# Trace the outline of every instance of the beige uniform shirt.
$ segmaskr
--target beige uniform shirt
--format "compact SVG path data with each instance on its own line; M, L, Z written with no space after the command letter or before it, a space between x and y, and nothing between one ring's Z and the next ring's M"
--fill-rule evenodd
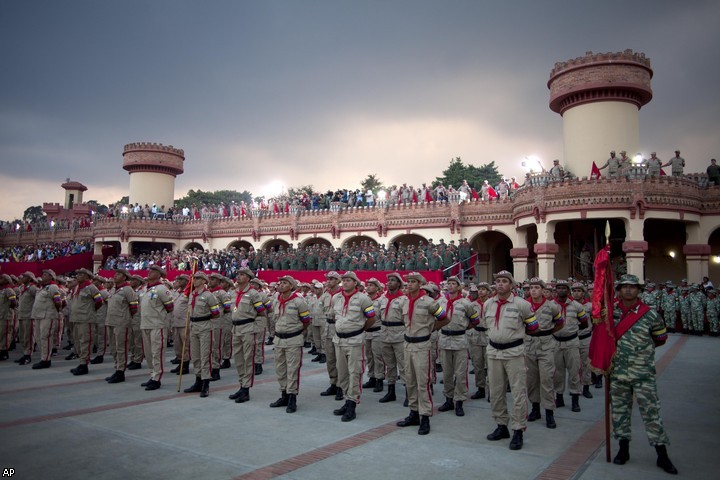
M582 320L587 321L587 315L585 312L583 305L569 298L563 304L556 299L552 302L559 306L562 315L565 320L563 328L554 334L555 337L568 337L577 334L579 330L579 321Z
M282 296L278 296L277 311L277 318L275 326L276 334L291 334L303 331L305 325L310 324L311 319L308 305L301 296L294 292L287 299L283 299ZM302 333L289 338L284 339L277 336L275 341L278 346L301 346L305 343Z
M4 320L8 318L16 304L17 299L15 291L11 288L7 287L0 290L0 320Z
M28 320L32 318L32 310L36 295L39 289L37 285L32 283L28 285L22 285L19 291L18 314L18 320Z
M406 331L405 336L412 339L419 339L427 337L427 340L416 342L410 342L406 340L405 349L410 352L424 351L431 348L430 337L434 329L436 320L441 320L445 318L446 312L440 302L436 301L422 291L419 296L414 299L407 297L407 301L403 303L403 320L405 324Z
M219 302L214 294L205 288L201 291L195 290L190 295L191 318L202 318L207 317L218 318L221 311Z
M99 289L100 294L103 300L103 303L101 307L95 311L95 323L99 325L104 325L106 319L108 306L107 301L109 297L109 293L106 289L102 288L103 289Z
M230 298L230 303L232 308L233 334L237 335L244 334L251 334L256 333L255 322L266 310L261 294L249 285L246 285L243 291L235 291Z
M174 290L172 293L174 306L172 316L172 327L177 328L184 328L187 320L188 306L189 302L187 296L185 296L183 291L179 290Z
M404 304L407 302L407 298L399 289L396 295L392 295L386 293L380 297L380 317L382 326L381 335L383 342L388 343L399 343L404 342L405 326L403 315Z
M452 350L459 350L468 348L468 340L466 335L467 329L474 326L479 323L479 311L470 300L462 297L454 301L448 299L446 309L447 315L451 316L450 322L441 329L438 344L439 349Z
M44 286L37 291L33 305L31 316L34 320L53 319L54 321L58 317L62 302L62 296L57 284L51 283Z
M106 319L106 325L114 327L131 327L132 315L137 311L138 301L137 294L127 282L117 287L113 288L109 293L108 302L108 309Z
M148 285L147 289L141 300L141 318L140 329L161 329L167 327L166 321L168 312L172 311L174 307L173 300L171 293L162 283Z
M102 298L99 291L91 281L86 284L76 286L71 293L70 323L95 323L96 305L99 301L100 307L102 304Z
M524 355L524 347L522 343L510 348L500 349L492 345L504 345L519 341L524 342L525 333L537 330L538 324L529 302L511 293L506 302L502 303L497 296L488 299L484 305L484 316L488 331L489 344L487 348L487 357L495 359L506 359Z
M335 328L336 332L333 338L333 343L341 346L360 345L364 343L365 336L364 329L366 320L375 317L375 312L372 300L364 293L357 291L348 296L343 292L333 296L331 305L332 307L332 315L335 320Z

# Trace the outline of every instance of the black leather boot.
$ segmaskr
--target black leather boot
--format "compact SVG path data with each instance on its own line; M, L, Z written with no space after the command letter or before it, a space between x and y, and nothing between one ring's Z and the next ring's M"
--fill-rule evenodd
M418 430L418 434L421 435L426 435L430 433L430 427L429 416L423 414L420 418L420 425Z
M474 399L480 399L485 398L485 390L484 388L480 388L469 398Z
M231 364L229 359L223 359L220 366L220 369L226 369L230 368Z
M556 408L560 408L565 406L564 399L562 394L558 393L557 395L556 393Z
M313 355L318 355L317 348L313 345L311 349L308 352L308 354Z
M454 399L448 398L446 396L446 399L443 405L441 405L438 409L438 411L443 412L453 410L455 407L453 400Z
M94 358L90 360L90 364L102 364L104 360L103 356L99 355L98 355L94 357Z
M508 447L512 450L519 450L522 448L523 444L523 431L521 430L514 430L512 439Z
M583 388L583 395L584 397L589 399L593 398L593 396L589 389L589 385L584 385Z
M51 366L51 361L43 361L41 360L40 362L33 364L32 369L41 369L50 368Z
M202 380L202 384L201 388L200 395L201 398L205 398L209 396L209 391L210 379L205 379L207 380Z
M269 336L266 342L265 341L265 345L273 345L273 341L274 337L273 336Z
M460 417L464 416L463 401L456 401L455 404L455 412L456 416Z
M408 394L407 387L405 384L405 398L403 404L404 407L408 407L409 405Z
M23 365L30 364L31 362L31 356L29 355L23 355L18 362L19 365Z
M372 377L370 377L366 383L362 384L362 388L371 388L375 387L376 383L376 378Z
M661 468L666 472L672 474L678 474L678 471L669 458L667 452L666 445L657 445L655 448L658 456L657 458L656 465Z
M111 376L106 379L106 381L110 384L121 383L125 381L125 376L124 371L115 371Z
M286 408L286 413L292 413L296 412L297 408L296 399L296 395L294 394L288 394L288 404Z
M395 388L395 384L388 384L388 390L386 394L378 401L381 403L386 403L397 400L396 399Z
M377 392L382 392L384 388L384 380L382 379L378 379L377 378L375 387L373 388L373 392L379 393Z
M629 452L629 439L619 439L619 450L617 454L613 460L613 463L617 465L623 465L630 459Z
M81 364L76 367L70 370L71 373L76 376L88 374L89 372L87 365L83 364Z
M551 429L555 429L556 427L556 423L554 417L554 411L552 410L546 409L546 424L547 428Z
M146 391L151 391L159 389L161 386L161 382L159 381L154 380L150 380L147 384L145 388Z
M579 405L579 394L571 394L572 403L571 410L573 412L580 412L581 410L580 406Z
M318 363L323 364L327 362L326 354L322 353L324 354L320 354L320 359L319 357Z
M249 396L249 388L245 387L240 389L239 394L235 399L236 404L237 403L243 403L247 401L249 401L250 397Z
M236 400L240 395L243 390L242 386L239 390L234 393L229 395L228 398L232 400Z
M418 411L411 410L409 415L404 419L395 424L400 427L414 426L420 424L420 417Z
M285 390L281 392L281 397L277 400L269 405L271 408L284 407L282 406L287 407L288 403L288 395Z
M597 375L596 377L595 388L598 389L602 388L603 386L603 376L601 375Z
M311 358L311 362L319 362L321 360L322 356L322 354L316 354L316 355L312 360Z
M220 380L221 377L220 376L219 368L217 368L211 370L211 377L210 381L215 381Z
M527 419L528 422L532 422L541 419L540 404L539 402L533 402L531 411Z
M254 366L254 375L260 375L263 373L263 369L262 364L258 363L257 362Z
M506 425L502 425L498 424L497 428L490 434L488 434L486 438L491 441L497 441L506 438L510 438L509 430Z
M348 400L346 412L342 415L341 421L346 422L353 421L356 417L356 403Z
M196 393L201 391L203 383L200 377L196 375L195 383L191 386L183 390L185 394L186 393Z
M322 396L332 396L336 395L337 391L337 387L335 384L331 384L329 388L319 394Z
M333 414L337 416L341 416L345 414L347 410L348 406L348 404L352 402L348 400L345 401L345 402L340 408L333 410Z
M181 361L179 357L176 356L175 358L170 361L171 364L176 365L180 364Z
M343 390L339 387L338 387L336 392L335 399L337 401L342 401L344 398Z

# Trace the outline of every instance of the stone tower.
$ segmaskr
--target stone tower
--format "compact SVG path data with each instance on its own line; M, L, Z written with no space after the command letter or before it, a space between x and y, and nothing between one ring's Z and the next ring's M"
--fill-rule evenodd
M175 177L184 172L184 151L173 147L155 143L140 142L125 145L123 155L123 168L130 173L129 200L130 204L151 205L155 203L159 207L164 205L166 209L174 205L174 197Z
M622 52L594 54L588 51L584 56L555 64L547 84L550 91L550 109L563 116L564 155L563 166L578 177L589 176L593 160L601 166L609 156L610 150L616 150L619 158L621 150L625 150L631 159L638 151L639 139L639 109L652 99L651 80L653 73L649 60L644 53L636 53L629 49Z

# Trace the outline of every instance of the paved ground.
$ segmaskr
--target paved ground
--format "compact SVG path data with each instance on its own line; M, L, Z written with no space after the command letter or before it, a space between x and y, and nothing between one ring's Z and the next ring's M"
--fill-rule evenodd
M68 372L76 363L54 356L52 369L34 371L11 362L20 354L12 351L11 360L0 363L0 468L14 468L15 478L26 479L126 479L130 478L207 479L257 478L316 479L472 478L531 479L538 478L647 479L671 477L655 466L655 451L648 445L636 407L633 423L635 440L631 444L631 460L623 468L604 462L603 390L592 389L595 399L581 399L582 413L573 413L566 407L557 410L557 430L546 429L543 422L528 423L524 447L519 453L508 450L508 441L490 442L484 438L494 427L486 400L467 401L465 418L450 413L435 413L430 436L417 436L415 427L400 429L394 423L408 414L399 401L393 404L378 404L382 394L364 391L356 420L345 424L331 413L341 403L318 395L328 384L325 369L305 355L297 413L291 414L267 406L279 396L273 369L272 347L266 347L266 372L256 378L250 402L238 405L226 398L236 390L235 369L222 370L222 380L211 384L210 398L202 399L195 394L176 393L177 375L164 375L162 389L148 393L138 385L148 377L146 369L128 373L125 384L108 385L103 379L111 373L111 364L92 365L88 376L74 377ZM666 346L658 350L659 386L663 415L672 443L668 451L683 478L710 479L718 465L716 432L720 431L719 413L720 383L715 372L720 362L720 338L672 336ZM193 379L186 376L183 383L187 386Z

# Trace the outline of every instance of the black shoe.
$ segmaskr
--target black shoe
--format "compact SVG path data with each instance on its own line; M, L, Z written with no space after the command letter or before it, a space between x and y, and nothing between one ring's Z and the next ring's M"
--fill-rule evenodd
M160 381L150 380L146 386L145 389L146 391L150 391L159 389L161 387L161 383Z
M234 399L236 403L243 403L247 401L249 401L250 397L249 396L249 388L241 388L239 392L239 395Z
M521 430L514 430L512 439L508 447L512 450L519 450L522 448L523 444L523 431Z
M396 423L397 426L402 427L413 426L420 425L420 417L418 411L411 410L409 415L404 419Z
M352 401L348 400L347 407L347 408L341 419L342 422L348 422L354 420L356 417L356 403Z
M546 427L550 429L555 429L556 427L556 423L554 417L554 411L552 410L546 409Z
M97 345L94 345L92 349L92 354L97 354L98 349Z
M463 407L463 401L456 401L455 404L455 412L456 416L461 417L465 415Z
M221 363L219 368L222 369L226 369L230 368L231 364L229 359L223 359Z
M89 372L87 365L83 364L81 364L76 367L70 370L71 373L76 376L88 374Z
M312 360L311 358L311 362L319 362L322 357L322 354L317 354Z
M338 387L336 392L335 399L337 401L341 401L344 399L344 395L342 389L339 387Z
M438 411L443 412L450 411L454 409L455 407L453 400L454 399L448 398L446 397L445 403L441 405L438 409Z
M30 364L31 362L31 356L29 355L23 355L18 362L19 365L23 365Z
M217 368L211 370L211 377L210 381L215 381L220 380L221 377L220 376L219 368Z
M370 377L366 383L362 384L362 388L371 388L375 387L376 383L376 378L372 377Z
M180 364L181 361L179 357L176 357L170 361L171 364L176 365Z
M630 459L629 452L629 439L619 439L619 450L617 454L613 460L613 463L617 465L623 465Z
M112 376L107 379L106 379L109 384L121 383L125 381L125 376L124 371L115 371Z
M603 386L603 377L602 375L598 375L595 384L595 388L598 389L602 388Z
M420 418L420 425L418 431L418 435L426 435L430 433L430 427L429 416L423 414Z
M228 398L232 400L236 400L240 395L244 388L242 386L239 390L234 393L229 395Z
M322 353L324 354L320 354L320 360L319 358L318 363L323 364L327 362L326 354Z
M137 362L131 361L127 366L127 370L137 370L142 368L141 362Z
M332 396L336 395L337 391L337 386L333 384L324 391L319 394L322 396Z
M386 403L397 400L396 399L395 388L395 384L388 384L388 390L386 394L380 399L379 398L379 403Z
M297 409L296 398L296 394L288 394L288 404L286 408L286 413L295 413Z
M49 368L51 367L51 361L43 361L41 360L40 362L33 364L32 369L36 369L34 370Z
M303 348L309 348L311 347L311 343L306 341L305 343L304 341Z
M170 369L170 373L175 373L173 374L179 375L181 371L183 375L189 374L189 363L187 362L182 362L184 363L180 364L171 370Z
M263 368L262 364L258 363L254 364L254 375L261 375L263 372Z
M57 354L58 352L56 347L54 347L51 352L51 356L57 356Z
M90 359L90 364L102 364L104 360L103 356L98 355L91 360Z
M284 391L283 391L280 398L274 402L269 405L269 406L273 408L282 407L287 407L288 405L288 394Z
M678 474L678 471L669 458L667 454L666 445L659 445L655 447L658 455L656 465L661 468L666 472L672 474Z
M384 384L384 380L382 379L378 379L377 378L375 387L373 388L373 392L378 393L383 391Z
M571 394L572 403L571 407L571 411L574 412L579 412L582 410L581 409L579 405L579 394Z
M509 430L506 425L502 425L498 424L497 428L490 434L488 434L486 438L491 441L497 441L501 439L510 438Z
M474 399L480 399L485 398L485 390L484 388L480 388L469 398Z
M202 390L203 382L199 376L196 376L195 383L191 386L183 390L184 393L196 393L201 391Z
M15 360L14 359L14 363L18 363L25 358L23 357L25 356L23 356L19 358Z
M307 352L311 355L317 355L318 353L316 348L313 344L313 347Z
M565 406L564 399L562 394L558 393L557 395L556 393L556 408L560 408Z
M273 341L274 337L273 336L269 336L266 342L265 341L265 345L273 345Z
M333 410L333 414L337 416L341 416L345 414L346 413L348 408L348 404L353 402L349 400L346 400L344 404L339 408Z
M64 347L63 346L63 350L71 350L73 347L73 343L70 343Z
M211 380L207 379L206 380L202 380L202 384L201 388L200 395L201 398L205 398L209 396L209 389L210 381Z
M76 359L79 357L73 352L72 352L66 356L65 359L66 360L71 360Z
M147 381L140 384L141 387L145 387L149 385L152 380L151 379Z
M441 364L440 363L436 363L435 366L435 372L437 373L441 373L443 372L443 368Z
M0 361L8 360L9 358L9 354L7 350L0 350Z
M541 403L533 402L531 411L527 419L528 422L533 422L537 420L541 419L540 404Z
M593 396L589 389L589 385L584 385L583 388L583 395L584 397L589 399L593 398Z

